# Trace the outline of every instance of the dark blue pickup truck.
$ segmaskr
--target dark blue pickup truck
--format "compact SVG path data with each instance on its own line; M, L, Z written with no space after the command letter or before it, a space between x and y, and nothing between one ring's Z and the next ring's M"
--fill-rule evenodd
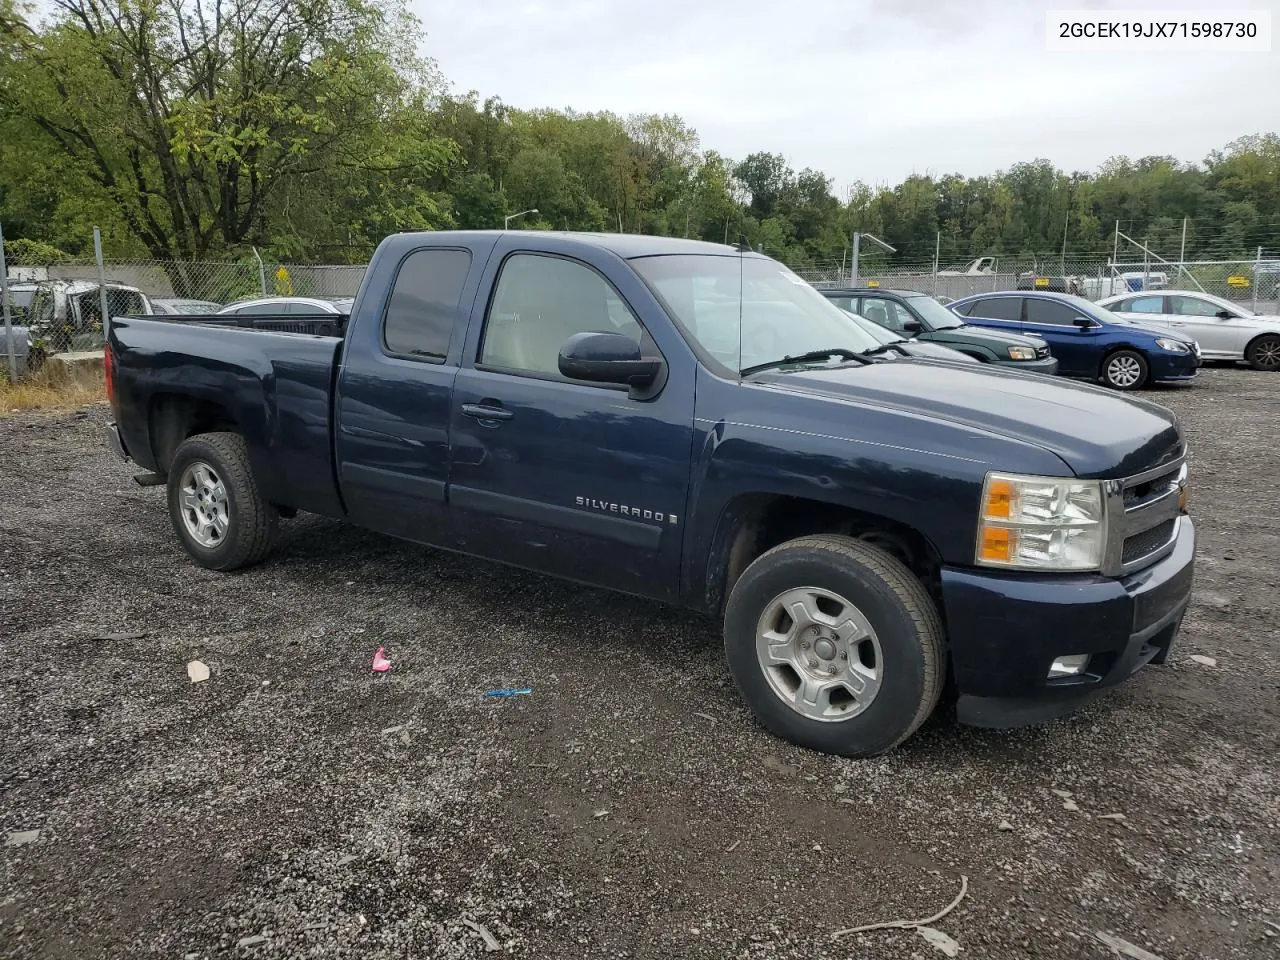
M747 702L766 727L799 744L848 756L890 749L918 728L950 686L965 722L1006 727L1058 715L1170 653L1192 586L1194 527L1186 512L1186 448L1176 418L1160 406L1036 375L909 357L869 336L798 276L773 260L727 246L653 237L522 232L442 232L394 235L380 244L347 318L120 317L111 324L106 359L116 448L166 485L175 535L197 563L223 571L253 564L269 554L280 519L306 510L407 539L683 606L722 620L728 663Z

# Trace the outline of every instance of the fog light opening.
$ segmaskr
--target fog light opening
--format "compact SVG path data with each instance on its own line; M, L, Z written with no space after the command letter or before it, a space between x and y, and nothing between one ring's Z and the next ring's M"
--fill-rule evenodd
M1084 673L1088 665L1090 658L1090 654L1079 654L1056 658L1052 663L1048 672L1048 680L1079 676Z

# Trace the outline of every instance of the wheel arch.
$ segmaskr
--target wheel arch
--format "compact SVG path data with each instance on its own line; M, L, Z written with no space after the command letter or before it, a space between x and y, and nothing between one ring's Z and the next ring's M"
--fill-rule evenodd
M1272 338L1280 340L1280 331L1276 330L1263 330L1258 333L1249 340L1246 344L1243 353L1243 358L1250 362L1250 354L1256 345L1262 340L1268 338Z
M1149 374L1151 362L1147 349L1135 343L1128 341L1123 341L1109 345L1104 348L1099 358L1096 370L1096 376L1100 378L1103 376L1106 364L1111 357L1118 352L1127 351L1137 353L1147 365Z
M151 397L148 409L148 427L150 444L157 472L167 475L174 454L183 441L196 434L219 431L239 432L240 425L230 408L220 402L174 393L159 393Z
M885 515L828 501L779 493L751 493L739 495L725 504L717 520L705 564L705 591L700 604L708 613L720 614L736 581L756 558L781 543L815 534L840 534L873 543L903 562L921 581L936 601L939 597L940 551L929 537L912 525Z

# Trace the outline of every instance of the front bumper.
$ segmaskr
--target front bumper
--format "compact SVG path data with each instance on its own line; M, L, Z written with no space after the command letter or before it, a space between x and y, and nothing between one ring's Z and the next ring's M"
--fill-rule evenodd
M1165 663L1174 643L1191 593L1196 533L1191 518L1183 516L1172 552L1152 565L1126 577L1019 575L944 567L941 578L952 665L959 694L958 712L961 722L984 727L1012 727L1041 722L1068 713L1129 676L1147 663ZM1076 654L1092 655L1085 673L1076 677L1048 680L1049 666L1056 658Z
M1154 354L1149 357L1150 376L1153 381L1160 382L1182 381L1192 379L1197 375L1199 367L1203 364L1201 358L1193 354Z
M1057 374L1059 363L1058 358L1050 356L1045 358L1027 361L1003 360L992 361L994 365L1013 370L1050 375Z

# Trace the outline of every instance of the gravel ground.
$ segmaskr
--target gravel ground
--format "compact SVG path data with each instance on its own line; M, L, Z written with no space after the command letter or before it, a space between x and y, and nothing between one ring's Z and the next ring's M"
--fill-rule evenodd
M314 517L288 523L286 541L266 565L235 576L202 571L187 560L169 530L161 488L139 489L99 439L105 410L0 418L0 836L0 957L475 957L486 951L479 923L508 955L526 957L942 957L916 931L886 930L831 940L838 928L936 913L968 882L967 898L937 925L978 958L1110 957L1094 934L1107 930L1166 959L1280 957L1280 687L1274 605L1280 580L1280 376L1207 368L1194 386L1151 393L1180 414L1192 441L1193 505L1202 534L1195 600L1172 664L1150 669L1077 716L1037 729L1002 734L961 728L944 712L895 754L865 762L815 755L774 739L752 723L730 684L715 625L691 615L389 540ZM184 664L199 657L213 669L209 682L190 684ZM531 697L484 699L486 688L531 685ZM368 670L379 644L395 663L384 677Z

